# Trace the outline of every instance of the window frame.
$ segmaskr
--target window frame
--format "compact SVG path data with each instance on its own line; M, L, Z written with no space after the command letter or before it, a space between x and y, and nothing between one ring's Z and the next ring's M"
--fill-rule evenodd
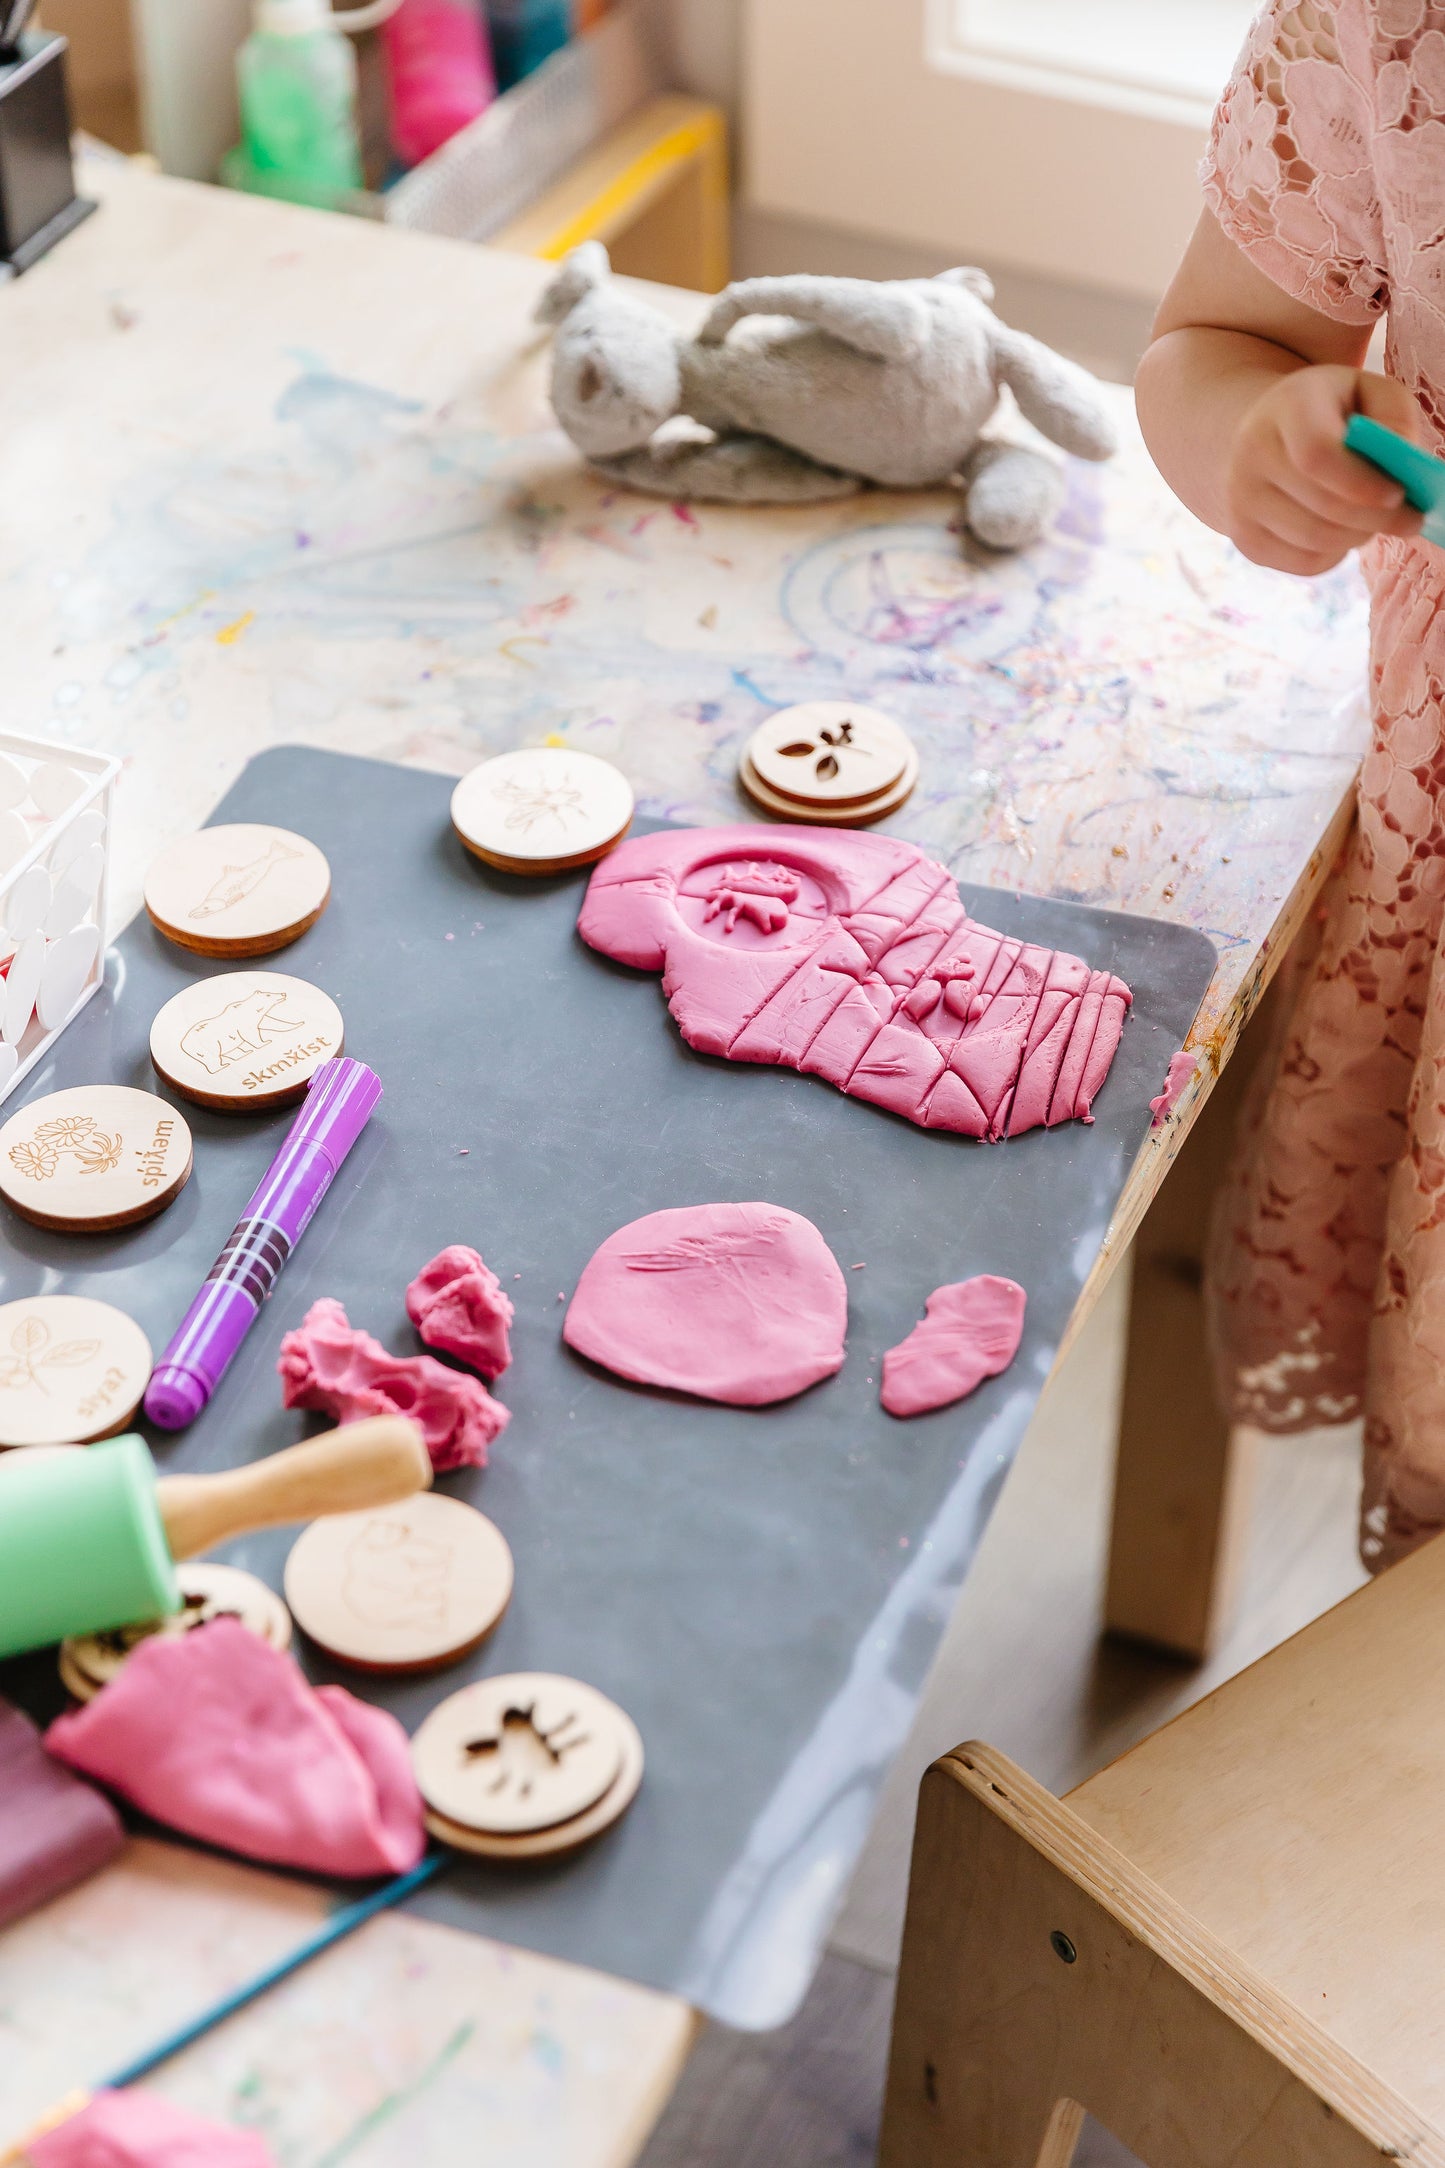
M1206 127L1256 9L1255 0L925 0L926 62L938 72L1168 121ZM1159 53L1158 34L1162 24L1174 31L1173 51L1166 57Z

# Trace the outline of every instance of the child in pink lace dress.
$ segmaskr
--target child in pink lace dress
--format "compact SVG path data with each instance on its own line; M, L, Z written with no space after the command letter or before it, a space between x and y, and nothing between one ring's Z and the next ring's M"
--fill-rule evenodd
M1217 115L1203 179L1208 207L1164 304L1138 383L1141 422L1160 467L1185 502L1256 561L1291 573L1316 574L1359 546L1372 589L1373 740L1360 777L1358 825L1328 894L1317 952L1298 966L1298 987L1275 1061L1261 1082L1214 1233L1210 1296L1221 1374L1234 1418L1280 1432L1365 1417L1364 1558L1377 1568L1445 1526L1445 733L1445 554L1422 541L1397 488L1341 447L1347 416L1359 409L1439 451L1445 448L1445 7L1428 0L1271 0L1257 21ZM1386 375L1363 369L1372 326L1387 319Z

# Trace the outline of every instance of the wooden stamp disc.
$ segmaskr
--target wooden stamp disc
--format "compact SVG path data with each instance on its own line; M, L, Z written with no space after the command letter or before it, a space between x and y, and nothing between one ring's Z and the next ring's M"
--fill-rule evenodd
M175 841L151 866L144 885L147 915L164 936L182 948L207 956L244 958L275 952L296 939L320 918L330 898L331 876L327 858L310 840L282 828L248 823L205 828Z
M793 804L840 812L877 799L898 785L915 751L909 737L891 717L879 710L842 702L818 701L778 711L755 730L745 749L745 758L764 787Z
M916 785L920 771L917 753L913 751L898 782L880 796L849 807L808 806L786 798L769 788L757 774L745 752L739 770L739 779L748 795L766 810L789 822L811 825L830 825L838 827L860 827L868 825L895 811L907 800Z
M0 1130L0 1194L22 1217L51 1230L82 1233L106 1231L147 1220L170 1204L192 1172L192 1137L185 1119L159 1095L121 1086L95 1085L68 1089L24 1106Z
M459 838L474 855L503 870L538 875L574 869L601 859L625 835L635 809L632 788L619 769L600 757L562 747L524 748L484 762L461 780L452 795L451 818Z
M455 1693L431 1712L411 1741L417 1784L427 1805L447 1820L486 1835L520 1835L555 1828L584 1814L611 1790L620 1772L625 1744L620 1711L602 1695L578 1681L546 1674L515 1674L485 1679Z
M266 971L243 971L197 981L167 1001L154 1020L149 1044L155 1070L180 1093L197 1103L226 1113L272 1108L301 1099L317 1068L343 1053L344 1027L340 1010L327 994L302 980Z
M630 1717L613 1705L623 1741L622 1759L616 1779L599 1801L572 1820L543 1831L508 1836L491 1835L471 1829L427 1808L423 1818L430 1833L446 1844L460 1850L498 1860L524 1860L561 1857L595 1838L619 1820L635 1800L643 1778L645 1757L642 1739Z
M309 1638L334 1659L367 1671L393 1673L423 1672L448 1664L477 1646L497 1625L511 1597L514 1561L504 1538L491 1521L466 1503L429 1491L386 1508L333 1516L314 1522L295 1542L285 1566L285 1592L292 1614Z
M285 1603L264 1583L246 1571L208 1560L182 1562L176 1570L183 1600L181 1610L173 1616L63 1641L60 1653L61 1677L77 1700L89 1700L114 1678L136 1646L156 1634L178 1637L220 1616L231 1616L279 1651L287 1650L292 1638L292 1622Z
M101 1301L65 1295L40 1295L0 1305L0 1445L7 1448L71 1443L88 1444L126 1429L143 1395L152 1369L152 1352L145 1334L122 1312Z

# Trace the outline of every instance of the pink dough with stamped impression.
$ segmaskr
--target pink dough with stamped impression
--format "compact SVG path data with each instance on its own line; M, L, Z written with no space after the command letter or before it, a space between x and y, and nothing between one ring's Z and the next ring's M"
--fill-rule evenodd
M916 847L893 837L781 825L742 825L647 834L621 843L592 875L578 922L580 935L598 951L635 968L661 972L669 1008L689 1046L717 1057L796 1068L926 1127L994 1140L1075 1119L1086 1121L1110 1068L1132 997L1123 980L1068 953L1020 941L969 919L951 874Z

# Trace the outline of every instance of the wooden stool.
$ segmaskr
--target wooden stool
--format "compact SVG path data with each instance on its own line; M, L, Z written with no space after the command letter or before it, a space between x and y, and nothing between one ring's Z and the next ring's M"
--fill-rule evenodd
M1322 2168L1388 2159L1445 2164L1445 2023L1440 2012L1445 1913L1445 1538L1350 1598L1060 1801L987 1746L965 1745L932 1766L922 1782L880 2164L893 2168L1066 2168L1087 2110L1152 2168Z

